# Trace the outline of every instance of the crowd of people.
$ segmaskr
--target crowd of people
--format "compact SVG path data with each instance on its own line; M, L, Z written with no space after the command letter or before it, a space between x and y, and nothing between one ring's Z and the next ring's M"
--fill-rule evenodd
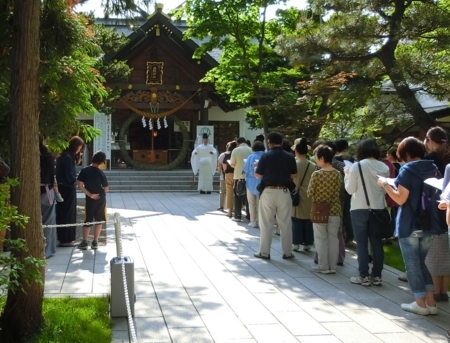
M218 169L221 174L220 201L218 208L234 221L241 222L246 217L249 226L260 229L260 248L254 257L267 260L271 259L271 242L274 233L280 235L282 259L296 258L293 252L310 251L313 244L317 253L311 268L313 272L324 274L335 274L338 266L342 266L345 255L345 246L356 246L359 274L349 278L349 282L363 286L383 286L382 274L384 263L384 245L391 240L398 240L406 271L406 278L414 295L414 301L400 305L403 310L421 315L435 315L439 312L435 302L448 301L448 290L450 279L450 259L448 229L450 222L450 209L446 212L450 197L450 147L446 131L440 127L434 127L427 131L424 142L412 136L403 139L398 145L382 152L375 139L364 139L358 142L352 155L348 155L349 145L345 138L334 141L317 140L310 146L306 138L296 139L293 145L276 132L269 133L266 140L259 138L252 144L242 137L226 144L226 151L218 157ZM424 203L426 182L430 179L443 179L433 188L440 200L427 209ZM242 178L246 181L246 195L237 189ZM292 196L294 188L298 192L300 201L293 205Z

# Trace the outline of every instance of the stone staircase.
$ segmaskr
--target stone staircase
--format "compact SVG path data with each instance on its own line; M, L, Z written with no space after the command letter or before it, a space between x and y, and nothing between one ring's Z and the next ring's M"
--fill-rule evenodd
M197 177L193 178L192 170L155 171L138 171L130 169L125 170L103 170L106 176L110 187L110 192L189 192L197 192ZM214 191L219 191L219 175L215 174L213 181L213 187Z

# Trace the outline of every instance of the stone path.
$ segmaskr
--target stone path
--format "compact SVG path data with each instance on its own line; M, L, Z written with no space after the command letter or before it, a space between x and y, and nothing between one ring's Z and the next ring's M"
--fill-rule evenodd
M306 343L397 342L448 342L445 333L450 327L450 303L439 303L439 315L424 317L402 311L398 304L414 301L407 283L397 281L398 271L388 267L383 271L383 287L366 287L351 284L348 278L357 274L357 262L354 254L347 254L344 267L338 267L336 275L318 275L310 272L314 252L295 254L295 260L283 260L279 238L274 236L270 261L255 259L253 253L259 251L259 230L240 223L233 222L217 209L219 194L203 195L192 193L108 193L109 214L119 212L121 216L124 254L135 260L135 292L137 297L134 320L139 342L175 343L256 343L302 342ZM81 251L71 248L58 248L57 254L48 260L45 290L45 296L94 296L110 294L110 261L116 254L113 223L107 225L108 244L95 252L91 250ZM115 321L113 342L129 342L126 318L119 318Z

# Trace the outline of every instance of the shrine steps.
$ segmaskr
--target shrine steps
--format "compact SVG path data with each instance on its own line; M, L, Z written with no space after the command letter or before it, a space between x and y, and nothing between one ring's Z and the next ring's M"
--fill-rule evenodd
M197 192L197 176L194 181L192 170L154 171L138 171L131 169L124 169L116 170L112 170L103 170L106 176L110 187L110 192ZM219 191L219 176L217 173L213 179L213 187L214 191Z

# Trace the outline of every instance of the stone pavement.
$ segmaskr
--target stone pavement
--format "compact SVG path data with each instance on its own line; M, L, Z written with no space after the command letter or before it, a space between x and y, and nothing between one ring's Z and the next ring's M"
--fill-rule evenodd
M259 251L259 230L242 223L233 222L217 210L218 194L202 195L195 193L109 193L107 197L110 214L120 212L122 225L124 254L135 260L135 292L137 297L134 320L139 342L175 343L192 343L215 342L219 343L292 342L318 343L383 342L448 342L445 333L450 327L450 303L439 303L439 315L425 317L401 311L399 303L414 301L407 284L397 280L398 271L388 267L383 272L383 287L366 287L349 283L349 277L357 274L357 261L355 255L347 254L344 267L338 267L336 275L318 275L310 272L314 253L295 253L295 260L283 260L278 236L274 236L270 261L255 259L252 254ZM108 294L110 285L109 261L116 255L114 228L112 223L107 225L108 245L95 250L80 251L72 248L58 248L57 254L48 260L45 289L45 296L95 296ZM126 318L115 319L113 342L129 342Z

